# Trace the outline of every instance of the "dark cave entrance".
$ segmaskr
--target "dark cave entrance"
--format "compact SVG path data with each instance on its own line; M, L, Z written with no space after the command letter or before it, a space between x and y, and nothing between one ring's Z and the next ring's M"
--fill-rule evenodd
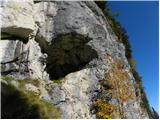
M58 38L54 39L54 42L50 48L50 49L51 50L47 51L48 55L47 61L47 65L46 69L50 76L50 79L55 80L63 77L68 74L72 72L77 71L81 69L90 62L90 61L98 56L96 51L91 48L92 47L86 44L86 43L90 41L91 39L82 35L77 34L73 33L68 33L70 34L60 35L56 37Z

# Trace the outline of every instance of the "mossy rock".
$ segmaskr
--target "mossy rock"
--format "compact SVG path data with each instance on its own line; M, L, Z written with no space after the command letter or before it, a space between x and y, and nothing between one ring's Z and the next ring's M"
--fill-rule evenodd
M2 111L1 116L4 120L5 118L20 119L40 119L38 118L47 119L53 119L60 118L60 113L58 109L56 108L51 104L46 101L43 100L39 98L40 97L33 92L24 92L23 89L19 89L15 88L12 84L8 84L2 83L1 86L2 90L1 92L2 98L1 104L2 102ZM5 76L5 80L4 77L2 79L7 81L14 80L10 78ZM30 81L31 83L31 80Z

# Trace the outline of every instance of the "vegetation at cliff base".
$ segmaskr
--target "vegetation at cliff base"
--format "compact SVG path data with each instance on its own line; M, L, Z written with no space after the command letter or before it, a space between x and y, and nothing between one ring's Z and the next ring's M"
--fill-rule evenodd
M30 91L26 92L24 91L24 87L22 90L21 87L17 88L13 85L10 82L14 79L11 77L7 76L3 76L2 79L3 81L7 81L7 83L1 82L2 91L1 92L2 97L1 100L1 108L2 112L1 113L1 117L4 119L25 119L46 119L60 118L60 114L57 108L56 108L51 104L50 103L39 98L39 95L35 94L35 93ZM25 81L23 80L18 80L22 82L23 81L23 84L19 84L22 85L24 84ZM29 82L33 81L32 82L34 81L28 78Z

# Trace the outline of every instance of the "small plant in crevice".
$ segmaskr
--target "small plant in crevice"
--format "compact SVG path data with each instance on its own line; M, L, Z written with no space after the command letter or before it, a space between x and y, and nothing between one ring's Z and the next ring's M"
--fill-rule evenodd
M136 83L135 84L136 94L137 98L140 97L141 99L141 104L140 104L142 108L146 109L148 114L150 118L153 118L152 114L151 116L152 111L151 109L148 101L146 95L144 88L142 84L142 79L136 70L135 65L135 61L133 59L132 53L131 46L129 42L129 36L127 35L127 31L125 29L120 23L120 22L117 21L115 17L116 17L114 13L112 12L107 3L107 1L96 1L96 4L100 7L104 14L106 18L107 22L110 26L112 29L112 30L114 33L118 38L118 42L124 43L123 44L125 47L125 55L131 68L131 73L132 73Z
M99 119L110 119L114 118L114 112L116 108L114 105L110 104L103 100L99 99L93 102L93 106L96 112L96 117Z
M63 81L63 77L60 77L60 78L52 80L51 81L55 82L53 83L61 84Z

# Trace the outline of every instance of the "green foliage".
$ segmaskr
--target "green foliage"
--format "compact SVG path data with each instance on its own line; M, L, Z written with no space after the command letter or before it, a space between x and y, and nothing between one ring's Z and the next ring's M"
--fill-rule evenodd
M138 73L135 69L136 68L131 68L131 71L136 81L136 83L140 84L141 86L142 84L142 80L141 82L142 77L140 77Z
M138 73L135 69L136 68L131 68L132 73L135 79L137 85L136 88L137 89L141 90L140 91L140 96L142 100L141 105L140 103L141 107L142 107L146 109L149 116L149 118L153 119L154 117L152 110L150 107L146 94L144 90L144 88L142 84L142 77L140 77Z
M57 108L56 108L51 104L39 98L39 95L38 95L33 92L25 92L24 89L25 88L21 89L23 87L21 87L18 89L8 82L8 84L6 84L2 83L2 93L1 91L2 97L2 118L23 119L31 119L29 118L36 119L40 118L44 119L55 118L60 118L60 114ZM12 79L7 76L3 76L3 80L9 80ZM24 80L18 80L21 82L20 85L20 86L25 84ZM27 78L28 82L35 81L29 78Z
M141 102L141 105L144 109L145 107L149 116L149 118L152 118L152 112L150 108L150 107L146 94L142 88L141 93L142 96L141 97L143 102Z
M99 90L103 91L103 95L105 92L109 95L108 98L103 97L99 97L93 104L96 111L95 113L97 117L97 118L108 119L113 118L116 116L121 116L121 118L127 118L124 113L124 111L123 104L130 100L134 99L136 97L134 91L131 89L130 89L133 85L129 79L128 73L123 70L123 66L120 61L117 61L113 63L112 62L110 71L106 74L104 79L99 81L100 85L101 85L101 89ZM114 99L117 100L118 104L119 105L113 105L108 102L110 99ZM106 100L108 101L105 101Z
M135 79L137 85L136 88L137 89L141 90L140 91L140 95L139 93L138 98L140 96L142 101L140 105L142 105L140 106L146 109L148 114L151 119L152 117L152 111L149 104L146 94L144 90L144 88L142 84L142 78L138 73L135 68L135 67L134 63L136 62L130 61L131 67L131 71Z
M98 6L100 8L103 10L105 9L106 1L95 1L95 2Z
M11 119L16 118L14 119L19 118L38 118L40 117L37 111L38 111L38 108L35 106L29 106L28 102L27 101L24 97L21 92L20 92L12 86L8 85L2 84L2 91L1 95L2 99L2 114L1 112L2 116L0 116L4 119L9 118Z
M115 12L113 16L116 17L120 16L120 14L121 13L117 12L116 13Z
M108 6L107 2L105 1L96 1L96 4L101 8L103 12L106 17L107 21L111 27L113 31L118 38L119 42L122 42L124 44L125 48L125 54L129 62L130 59L132 59L132 53L131 46L129 42L129 38L125 29L126 28L123 28L119 22L114 18L120 15L119 14L118 12L114 13L112 13L112 12Z
M148 114L151 119L152 117L152 111L149 104L146 94L144 90L144 88L142 84L142 77L140 77L138 73L132 65L131 71L135 79L137 85L136 88L137 89L141 90L140 91L140 96L142 101L140 105L142 105L140 106L146 109Z
M111 27L113 31L116 35L118 38L119 42L122 42L124 44L125 48L125 54L128 60L132 58L132 53L131 46L128 39L129 39L129 38L125 29L126 28L123 28L119 22L114 18L120 15L119 14L118 12L114 13L113 14L107 5L107 2L105 2L105 4L106 8L103 8L102 6L102 10L106 17L107 21Z
M148 101L143 87L141 78L135 68L135 63L137 63L133 60L131 46L129 42L129 38L126 31L121 25L115 18L117 16L119 16L119 13L114 13L116 14L112 13L112 12L109 7L108 8L107 2L103 2L105 3L97 3L97 5L101 8L103 12L106 17L108 23L111 27L116 36L118 37L118 41L122 43L125 47L125 55L128 60L129 63L131 67L131 71L135 79L136 83L136 89L139 89L140 90L140 94L137 95L140 95L142 100L141 105L142 107L146 109L148 114L151 117L149 118L153 118L153 111L151 109ZM107 7L104 7L105 6Z
M63 81L63 77L61 77L55 80L51 80L55 83L61 84Z
M153 107L152 108L152 119L159 119L159 116L157 112L155 111Z
M10 76L1 76L1 79L6 81L9 82L13 80L14 80L14 78Z
M130 64L131 68L135 68L136 66L136 61L132 58L128 60L129 64Z

